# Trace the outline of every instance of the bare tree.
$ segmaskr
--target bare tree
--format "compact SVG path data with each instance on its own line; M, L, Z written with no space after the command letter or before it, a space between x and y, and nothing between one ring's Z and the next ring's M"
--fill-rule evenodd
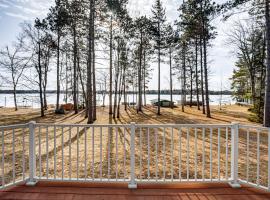
M11 46L6 46L4 49L0 50L0 58L1 56L0 65L2 73L2 76L6 82L12 85L15 110L16 111L18 110L17 99L17 89L19 82L21 79L26 68L27 68L31 58L26 53L24 46L25 35L21 35L18 37L18 41Z

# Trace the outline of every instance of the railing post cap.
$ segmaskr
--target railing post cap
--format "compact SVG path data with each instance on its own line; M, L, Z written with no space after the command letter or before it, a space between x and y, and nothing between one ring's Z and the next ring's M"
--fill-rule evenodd
M36 121L30 121L29 124L31 125L35 125L36 123Z
M132 125L136 125L136 123L134 122L129 123Z
M240 122L233 122L230 124L235 125L240 125Z

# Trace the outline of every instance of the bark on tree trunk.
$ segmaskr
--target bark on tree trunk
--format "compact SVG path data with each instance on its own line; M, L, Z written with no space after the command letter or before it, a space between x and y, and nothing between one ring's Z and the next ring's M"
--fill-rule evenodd
M175 108L174 107L173 102L173 87L172 72L172 50L170 46L169 51L169 58L170 72L170 102L171 100L170 105L171 109Z
M60 109L59 108L60 94L60 32L58 27L57 38L57 95L56 106L56 110Z
M93 91L92 82L93 84L92 77L92 0L90 0L90 8L91 8L89 16L89 22L88 39L88 55L87 72L87 106L88 124L92 124L93 122Z
M73 25L73 91L74 89L73 93L74 109L76 115L78 113L78 109L77 94L77 59L76 61L77 57L77 41L76 37L77 37L76 27L77 26Z
M93 0L92 13L92 51L93 55L92 58L93 56L92 60L93 59L92 63L93 69L92 67L93 75L93 119L95 122L97 118L96 107L97 107L96 104L96 83L95 66L95 0Z
M110 31L110 84L109 89L110 87L109 92L109 115L112 115L113 114L112 103L112 81L113 83L112 79L113 73L112 75L113 62L112 58L113 54L112 56L113 52L113 40L112 42L113 38L112 25L112 17L111 15Z
M210 103L209 96L208 79L208 74L207 57L207 42L205 36L204 37L203 43L204 49L204 67L205 83L205 88L206 104L206 113L208 118L211 118Z
M160 75L161 71L160 72L161 68L160 70L161 65L160 67L161 63L161 57L160 53L161 55L160 39L159 37L158 46L158 107L157 114L160 115L161 115L160 108L161 110L161 105L159 104L161 104L160 100L161 100L160 96L161 94L160 89L161 91L161 82L160 77L161 79L161 73ZM160 34L160 25L158 22L158 30Z
M146 99L146 50L144 50L144 106L148 105L147 104Z
M182 63L183 61L182 70L182 78L181 76L182 82L182 91L181 98L182 112L185 112L186 96L186 45L184 41L183 46L182 54L183 58L183 59Z
M198 110L200 110L199 94L199 87L198 72L198 44L197 39L196 37L195 46L195 66L196 70L195 68L196 82L196 90L197 106Z
M39 84L39 89L40 101L41 117L44 117L45 116L44 111L43 98L42 83L42 73L41 58L41 45L39 41L38 46L38 68Z
M206 112L205 107L205 100L204 85L204 76L203 61L203 47L202 40L202 36L199 37L201 37L200 40L200 60L201 76L201 90L202 102L203 114L207 113Z
M17 100L16 86L14 86L13 89L13 95L14 99L15 111L18 111Z
M265 10L266 28L266 47L267 51L266 68L266 83L265 96L264 115L264 126L266 127L270 127L270 25L269 6L269 0L265 0Z
M139 62L138 75L138 92L139 90L138 98L137 113L140 112L142 112L142 83L141 85L142 81L142 50L143 36L142 31L141 29L140 38L140 45L139 60L140 58Z

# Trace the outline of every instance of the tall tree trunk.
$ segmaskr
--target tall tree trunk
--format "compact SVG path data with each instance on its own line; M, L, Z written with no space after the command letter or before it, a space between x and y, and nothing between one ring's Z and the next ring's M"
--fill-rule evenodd
M92 59L93 59L92 63L93 69L92 67L93 79L93 120L96 121L97 117L96 107L97 109L96 100L96 83L95 66L95 0L93 0L92 13L92 55L93 53Z
M266 83L265 96L264 115L264 126L266 127L270 127L270 27L269 4L269 0L265 0L265 10L266 28L266 47L267 51L266 68Z
M42 82L42 73L41 58L41 45L39 41L38 44L38 68L39 84L39 89L40 101L41 117L44 117L45 115L44 111L43 98Z
M142 54L143 48L142 50L143 46L143 38L142 29L140 32L140 43L139 60L138 77L138 96L139 100L138 98L137 109L137 113L140 112L142 112Z
M92 78L92 0L90 0L90 7L89 22L88 39L88 54L87 71L87 106L88 120L88 124L92 124L93 122L93 97Z
M144 106L148 105L147 104L146 99L146 51L144 48Z
M160 37L159 35L158 48L158 107L157 114L160 115L161 115L160 108L161 110L161 96L160 98L161 94L161 79L160 81L161 77L161 68L160 70L161 64L161 50L160 41ZM158 22L158 30L160 34L160 25Z
M17 98L16 86L14 86L13 89L13 95L14 101L15 111L18 111Z
M205 83L205 88L206 104L206 114L208 118L211 118L210 104L209 95L208 78L208 74L207 57L207 40L205 34L205 27L204 30L204 36L203 40L204 52L204 67Z
M205 99L204 84L204 76L203 61L203 47L202 36L199 37L201 37L200 40L200 60L201 76L201 92L202 102L203 114L206 114L205 105Z
M118 91L119 77L120 61L120 47L119 40L118 38L117 56L117 65L115 71L115 84L114 99L114 103L113 118L116 118L117 104L117 97Z
M65 75L66 77L65 82L66 80L65 93L65 102L67 105L68 99L68 57L66 52L66 74Z
M199 87L198 72L198 44L197 39L196 37L195 46L195 68L196 84L196 92L197 106L198 110L200 110L200 106L199 93Z
M74 109L76 115L78 112L78 104L77 99L78 101L77 94L77 34L76 27L77 26L73 25L73 91L74 89L73 93Z
M58 27L57 36L57 95L56 106L56 110L59 110L60 93L60 31Z
M206 114L205 105L205 101L204 84L204 77L203 60L203 46L204 30L204 23L203 6L203 1L201 1L200 4L200 13L201 21L200 28L201 26L200 39L200 56L201 78L201 90L202 100L203 114Z
M117 113L117 117L119 120L120 116L120 110L121 102L123 91L123 83L124 77L123 70L121 70L120 76L119 91L118 98Z
M173 84L172 75L173 77L172 72L172 50L170 46L169 51L169 58L170 72L170 102L171 100L170 105L171 109L175 108L174 107L173 102Z
M82 72L80 65L80 58L78 53L77 64L78 62L78 73L80 82L82 89L84 102L87 102L87 97L85 89L85 84L84 86Z
M182 63L183 61L182 70L182 78L181 76L182 82L181 102L182 106L182 112L186 111L185 110L186 100L186 44L184 41L183 45L182 54L183 58Z
M113 73L112 75L113 62L112 58L113 54L113 37L112 22L112 17L111 15L110 28L110 76L109 91L109 115L112 115L113 114L112 103L112 86L113 82L112 79Z

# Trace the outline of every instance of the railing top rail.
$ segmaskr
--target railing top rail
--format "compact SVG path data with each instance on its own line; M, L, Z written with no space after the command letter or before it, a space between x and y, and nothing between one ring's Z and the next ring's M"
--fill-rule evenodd
M136 127L141 128L229 128L233 125L229 124L136 124Z
M103 128L127 128L131 125L129 124L53 124L41 123L37 123L36 126L43 126L48 127L46 126L65 127L76 127L91 128L93 127L98 128L102 127Z
M22 124L10 125L0 126L0 130L5 129L10 129L23 128L27 128L29 125L29 123L25 123L27 124Z
M240 128L249 129L255 129L259 131L270 131L270 128L259 126L245 125L240 125L239 128L242 129Z

